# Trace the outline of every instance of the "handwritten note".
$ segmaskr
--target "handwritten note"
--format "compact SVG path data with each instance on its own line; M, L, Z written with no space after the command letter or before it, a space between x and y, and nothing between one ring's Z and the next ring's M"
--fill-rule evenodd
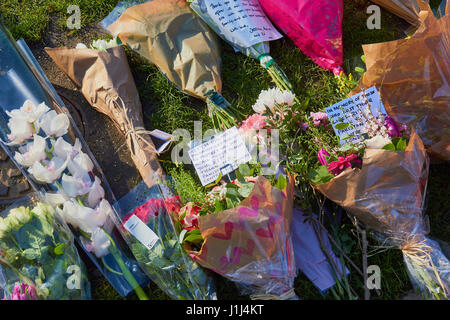
M218 178L220 174L225 175L237 169L240 164L245 163L251 160L251 156L246 147L244 141L241 136L236 127L232 127L224 132L210 137L207 141L200 144L190 149L188 153L193 163L195 169L203 186L213 182Z
M276 30L265 14L257 0L197 0L202 11L206 11L211 18L221 31L227 40L241 47L246 48L258 43L279 39L283 36Z
M363 112L368 106L375 117L380 113L385 116L387 115L386 111L379 96L377 88L375 86L366 90L344 100L325 109L335 132L339 136L341 145L348 143L353 143L355 144L362 141L362 135L365 134L364 129L364 125L366 121L359 111Z

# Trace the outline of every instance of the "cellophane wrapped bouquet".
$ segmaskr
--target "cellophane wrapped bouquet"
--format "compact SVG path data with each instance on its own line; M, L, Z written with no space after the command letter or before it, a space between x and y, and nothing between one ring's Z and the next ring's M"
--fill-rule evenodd
M197 187L188 173L173 175L172 187L180 194L181 207L171 213L186 250L198 264L215 272L234 282L242 294L249 294L252 299L297 299L293 286L296 271L290 235L290 227L293 204L293 179L288 175L265 177L259 174L262 166L244 164L234 171L236 179L216 185L209 191Z
M270 55L270 41L278 39L282 37L274 27L261 8L259 2L256 0L235 1L232 6L221 1L211 0L187 0L192 10L200 17L225 41L231 45L234 49L250 57L259 61L261 66L266 69L273 81L280 89L292 91L293 89L285 73Z
M450 264L436 242L426 237L428 226L424 213L424 201L428 176L429 161L421 140L415 130L397 122L386 113L377 96L377 88L372 88L357 96L352 97L326 109L327 112L312 112L306 120L300 115L292 115L289 106L276 104L272 109L262 113L269 118L270 127L281 127L292 121L296 123L298 134L303 136L302 140L293 140L297 145L298 150L307 150L318 157L307 157L307 164L301 167L312 186L324 195L344 208L372 231L383 246L401 249L412 284L425 298L447 299L449 295L450 275Z
M176 88L192 96L203 100L207 103L209 115L217 129L230 128L235 124L235 119L240 118L240 112L221 95L222 83L220 72L220 49L218 39L205 23L191 11L184 0L153 0L140 4L134 5L137 1L121 1L111 13L100 23L109 33L120 38L122 42L156 66L168 80L174 84Z
M0 298L6 300L83 300L90 299L90 286L84 265L78 254L71 231L58 214L53 206L43 201L36 194L17 201L0 214L0 294Z
M201 267L188 256L181 245L171 218L171 213L179 212L180 206L179 196L172 195L165 184L157 185L149 189L141 182L129 193L118 201L118 205L123 213L121 229L125 236L134 255L139 262L142 268L150 278L154 282L172 299L187 300L211 300L217 298L213 279L209 273Z
M2 32L0 46L11 58L7 61L0 61L1 67L6 73L5 83L12 88L9 95L2 95L0 114L0 136L2 146L20 169L35 190L44 190L47 201L53 205L73 231L77 240L96 266L120 294L124 296L135 290L140 299L148 299L140 284L148 283L148 278L144 275L130 255L115 226L117 214L111 206L115 198L100 168L66 108L24 42L20 47Z

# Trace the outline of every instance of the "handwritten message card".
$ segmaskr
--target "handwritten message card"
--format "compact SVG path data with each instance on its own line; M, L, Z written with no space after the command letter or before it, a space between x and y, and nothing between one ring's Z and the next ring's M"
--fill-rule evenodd
M203 186L213 182L218 178L220 174L225 175L237 169L241 163L245 163L251 160L251 156L246 147L244 141L241 136L236 127L232 127L224 132L213 136L207 141L190 149L188 153L193 163L195 169Z
M221 31L227 40L241 47L246 48L261 42L275 40L283 37L274 27L263 11L258 0L197 0L201 10L206 10L211 18Z
M353 143L355 144L362 141L362 135L365 133L363 129L365 122L365 118L360 115L358 111L363 112L369 106L372 113L375 117L381 112L382 115L386 116L387 114L381 100L376 87L374 86L325 109L335 132L339 136L341 145L348 143Z

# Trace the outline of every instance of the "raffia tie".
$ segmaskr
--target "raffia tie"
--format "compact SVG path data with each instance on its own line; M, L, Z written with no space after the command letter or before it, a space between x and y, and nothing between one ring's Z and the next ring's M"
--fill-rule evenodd
M409 258L412 261L419 266L426 268L431 267L442 290L448 296L449 294L446 287L443 283L438 271L431 258L431 253L433 250L430 246L425 243L425 238L420 241L414 239L404 242L400 248L405 256Z
M262 294L250 295L250 299L253 300L288 300L295 297L296 295L294 290L293 288L280 295L270 294Z
M122 114L124 121L125 119L126 128L130 128L125 132L125 136L127 140L130 139L133 141L133 146L139 146L138 141L140 140L144 142L148 146L158 155L159 155L155 147L152 143L145 139L145 136L151 134L151 132L142 127L135 127L128 115L128 109L125 104L122 98L118 95L112 102ZM118 151L127 143L123 143L117 150ZM136 152L133 150L130 151L136 155Z

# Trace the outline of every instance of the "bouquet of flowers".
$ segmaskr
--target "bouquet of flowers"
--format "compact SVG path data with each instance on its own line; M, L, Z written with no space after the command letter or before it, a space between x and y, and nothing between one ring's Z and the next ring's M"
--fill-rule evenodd
M447 129L450 124L450 119L448 110L449 102L449 77L448 58L450 50L449 41L450 34L449 21L450 4L447 0L446 14L439 19L435 17L429 5L420 1L419 3L421 24L418 30L408 39L365 45L363 46L367 70L359 82L358 86L351 94L373 86L377 87L389 113L395 120L416 128L428 151L431 155L450 161L450 136Z
M330 70L337 76L343 71L342 66L343 58L342 35L343 0L319 0L314 1L302 0L286 0L282 1L268 0L259 0L260 5L271 20L277 26L309 57L322 68Z
M90 298L90 288L84 265L80 258L73 242L73 237L68 227L56 213L55 208L45 202L39 201L37 196L20 199L0 214L0 287L4 290L3 299L8 300L34 300L38 299L59 300L84 300Z
M155 173L161 176L162 170L157 159L158 152L150 137L152 132L145 130L140 99L130 70L125 52L119 40L115 38L110 41L100 40L94 40L89 49L83 44L78 44L76 48L72 49L66 47L56 48L46 48L45 50L60 68L79 86L87 101L98 111L108 116L126 137L126 142L133 160L143 179L150 188L156 183L153 179Z
M117 203L125 214L122 219L122 231L133 253L150 279L154 282L173 299L206 300L216 299L216 293L214 287L213 278L187 255L180 243L171 218L171 213L177 212L180 208L179 196L173 196L166 193L165 200L159 185L149 189L141 183ZM140 205L136 206L136 199Z
M374 87L367 91L325 109L326 112L311 113L310 119L304 126L304 134L308 136L303 145L299 146L317 154L315 159L308 158L309 162L303 167L310 172L306 175L314 188L355 216L387 246L400 248L403 252L407 269L414 287L426 297L439 299L448 298L450 281L450 263L440 250L439 245L426 237L427 227L423 214L423 206L428 174L428 158L420 138L414 130L409 131L407 126L398 124L394 119L387 115ZM280 113L289 112L286 108L278 107ZM338 134L334 137L333 130ZM288 116L286 121L292 121ZM278 125L283 121L278 119Z
M165 76L180 90L193 96L207 101L209 113L216 128L228 128L234 125L235 119L240 113L221 96L222 83L220 73L220 66L219 45L216 37L202 20L190 11L184 0L154 0L127 8L118 18L112 13L115 19L106 18L106 23L101 24L113 35L117 36L128 46L157 66ZM128 7L126 2L118 5L115 10L119 10L124 5Z
M210 0L187 0L192 10L200 17L225 41L231 45L234 49L248 56L258 60L263 68L266 69L274 82L280 89L285 90L293 91L293 88L284 72L270 55L270 48L269 41L278 39L282 37L273 26L262 10L257 0L234 1L233 6L228 6L220 1Z
M180 233L180 238L191 257L202 266L211 270L235 282L242 294L250 294L252 299L293 299L297 298L293 289L293 283L296 273L295 263L290 235L290 227L293 204L293 178L280 174L278 178L272 177L266 178L256 173L260 171L260 165L253 168L243 163L235 173L237 178L229 183L225 183L215 186L202 201L190 202L182 199L183 207L175 212L173 218ZM174 179L175 189L183 188L178 180Z
M8 154L16 163L35 190L47 189L47 199L61 214L65 221L71 226L76 238L93 262L121 295L127 296L134 288L142 300L147 298L140 285L146 283L148 279L124 250L123 242L113 234L116 214L110 203L114 202L115 198L101 170L66 109L25 44L18 46L1 32L0 37L6 41L0 41L2 52L8 54L10 58L0 60L0 68L8 74L13 73L14 77L5 82L14 88L9 96L2 96L0 115L0 135L2 146Z

